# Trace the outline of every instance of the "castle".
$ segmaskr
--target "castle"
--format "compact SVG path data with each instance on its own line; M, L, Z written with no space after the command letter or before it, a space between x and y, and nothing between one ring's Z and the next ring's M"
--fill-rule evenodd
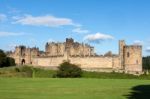
M74 41L72 38L66 38L66 41L62 43L58 42L59 43L54 42L50 42L46 43L45 48L45 52L41 51L39 51L39 49L35 47L33 48L27 48L24 46L18 46L14 49L16 50L10 54L9 55L9 56L14 58L16 63L16 64L20 65L21 64L29 64L35 66L40 66L54 68L58 66L64 61L68 61L79 66L84 70L93 71L101 71L105 72L114 71L120 71L128 73L141 73L142 71L142 46L138 45L126 45L124 40L120 40L119 43L119 53L118 55L114 55L110 52L104 55L99 55L95 54L94 49L95 48L87 44L75 42Z

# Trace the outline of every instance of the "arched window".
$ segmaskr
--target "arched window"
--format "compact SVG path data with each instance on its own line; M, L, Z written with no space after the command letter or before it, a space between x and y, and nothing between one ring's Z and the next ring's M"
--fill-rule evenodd
M130 57L130 53L128 51L127 53L127 57Z
M25 59L22 59L21 64L24 65L25 63Z

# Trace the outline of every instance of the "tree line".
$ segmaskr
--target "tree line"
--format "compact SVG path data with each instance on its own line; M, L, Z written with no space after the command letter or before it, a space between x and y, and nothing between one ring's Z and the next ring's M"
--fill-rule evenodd
M150 70L150 56L145 56L147 57L143 57L142 61L143 65L143 69L146 70Z
M0 49L0 67L5 67L14 66L15 64L15 60L13 58L9 57L8 58L5 52L4 54L4 51Z

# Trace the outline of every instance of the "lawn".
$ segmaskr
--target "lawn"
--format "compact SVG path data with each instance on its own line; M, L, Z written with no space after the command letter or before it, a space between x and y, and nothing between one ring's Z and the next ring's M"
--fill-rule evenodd
M146 94L142 92L138 92L138 93L139 94L144 96L142 97L149 97L150 92L150 86L149 88L150 82L150 80L127 79L104 79L84 78L71 79L47 78L0 78L0 99L134 99L133 97L139 96L137 95L137 93L133 92L133 89L143 91L143 88L145 92L146 90ZM135 98L138 99L145 99L143 98ZM150 98L144 98L146 99L150 99ZM131 96L130 98L127 96Z

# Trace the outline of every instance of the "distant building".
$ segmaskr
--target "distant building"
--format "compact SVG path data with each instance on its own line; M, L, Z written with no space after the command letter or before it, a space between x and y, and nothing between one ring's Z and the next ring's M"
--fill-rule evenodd
M45 52L43 52L39 51L39 49L35 47L33 48L27 48L24 46L18 46L16 47L14 52L10 53L9 52L9 56L14 58L16 63L16 64L20 65L21 64L29 64L35 66L40 66L53 67L53 68L58 66L64 61L69 61L74 64L76 64L82 68L82 69L92 71L99 71L108 72L113 71L131 73L141 73L142 71L142 46L138 45L126 45L124 40L120 40L119 43L119 54L117 55L112 54L111 51L110 51L104 55L105 56L95 54L94 49L95 48L87 44L75 42L74 41L72 38L66 38L66 42L57 43L55 42L47 42L45 46Z

